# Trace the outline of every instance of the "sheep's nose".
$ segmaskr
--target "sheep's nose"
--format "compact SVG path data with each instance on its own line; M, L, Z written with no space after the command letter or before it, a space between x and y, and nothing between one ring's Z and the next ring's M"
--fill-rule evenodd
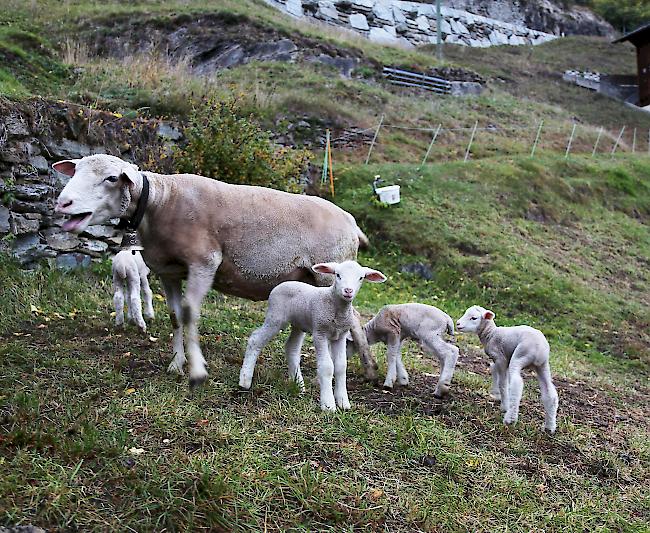
M71 200L59 198L56 203L55 208L55 212L59 212L63 209L70 207L73 203L73 201Z
M344 294L347 295L352 295L354 291L353 290L352 288L345 288L344 290Z

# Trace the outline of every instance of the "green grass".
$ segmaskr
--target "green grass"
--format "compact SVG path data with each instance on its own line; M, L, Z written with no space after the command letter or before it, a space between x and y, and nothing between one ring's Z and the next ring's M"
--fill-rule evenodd
M355 214L374 245L359 261L380 268L390 276L387 284L363 286L357 301L366 317L388 302L420 301L437 305L457 318L469 304L481 303L494 309L499 324L529 323L545 331L552 345L552 370L560 393L559 429L555 437L544 436L537 388L531 375L527 376L520 423L513 429L504 429L498 407L489 398L487 363L474 336L458 336L461 354L450 398L442 402L432 398L438 367L412 344L405 359L413 384L389 394L362 380L358 360L350 361L349 387L354 409L329 416L318 411L313 349L308 341L303 350L307 392L303 396L286 379L282 348L285 332L267 347L259 361L252 393L237 393L237 377L247 336L262 320L266 305L210 294L204 305L200 330L211 378L203 387L190 394L186 380L167 375L170 327L161 300L155 299L157 317L144 337L131 328L121 332L112 327L109 265L100 263L92 272L65 274L45 268L25 273L5 257L0 260L0 275L9 289L0 301L0 443L0 524L31 523L59 530L262 530L519 531L646 530L650 512L646 483L650 470L648 411L647 267L650 256L646 223L649 215L648 164L635 158L563 160L549 157L538 161L497 159L465 164L430 165L418 173L415 167L394 165L349 168L337 181L337 201ZM370 202L368 179L377 172L402 186L402 204L384 209ZM416 260L431 263L435 279L427 281L399 272L401 264ZM532 200L543 221L526 219ZM384 373L384 349L374 350Z

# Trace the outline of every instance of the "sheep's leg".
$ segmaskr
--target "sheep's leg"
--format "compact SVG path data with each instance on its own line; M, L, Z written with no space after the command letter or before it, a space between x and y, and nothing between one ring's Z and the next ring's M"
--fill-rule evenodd
M387 389L392 389L394 385L397 375L397 361L401 347L401 343L399 337L396 335L391 335L386 339L387 352L386 350L387 368L387 372L383 387Z
M556 429L556 418L558 406L558 395L555 387L552 381L549 363L548 361L541 366L535 367L539 383L542 401L545 411L545 419L544 428L551 433L554 433Z
M140 287L142 292L144 296L144 317L147 319L154 319L153 298L153 294L150 287L146 273L140 273Z
M508 381L508 366L506 361L503 357L495 360L492 367L498 384L500 395L500 410L505 413L508 409L509 404L508 399L509 392Z
M215 252L208 262L201 264L190 264L188 274L186 288L182 304L183 322L186 331L187 349L189 360L190 387L194 387L204 382L207 378L208 374L205 361L199 344L198 323L202 302L212 286L216 271L222 261L220 252Z
M180 279L160 277L163 286L173 331L173 335L172 340L174 357L168 368L168 372L184 375L183 367L186 361L183 340L183 329L182 324L179 320L181 315L182 283Z
M115 312L115 323L117 327L122 327L124 324L124 283L122 278L118 274L114 272L113 275L113 282L114 296L113 300Z
M401 342L399 350L397 356L397 377L396 381L398 385L407 386L409 383L409 375L403 363L402 355L403 353L403 342Z
M334 377L335 381L334 390L334 396L337 407L346 410L351 408L347 392L346 379L347 358L346 353L346 338L344 334L339 339L331 341L330 348L334 366Z
M446 342L439 337L433 340L432 345L439 359L441 366L440 376L434 393L434 397L441 398L447 396L449 392L459 354L459 350L457 346Z
M288 366L289 378L297 383L301 391L305 391L304 379L301 373L300 365L301 357L301 350L305 336L304 332L294 327L293 326L290 335L285 344L285 352Z
M254 372L257 360L261 352L268 342L281 330L285 323L272 320L269 320L270 310L269 310L264 324L253 332L248 339L247 346L242 366L240 371L239 386L241 389L248 390L251 388ZM300 355L298 347L298 358Z
M127 288L129 300L128 304L131 317L143 334L146 330L146 324L142 315L142 303L140 295L140 281L137 269L134 267L126 270Z
M316 352L317 360L317 373L320 389L320 405L322 410L327 411L336 411L336 404L333 392L332 383L334 370L334 366L329 349L328 339L324 336L320 334L314 334L313 341Z
M523 391L523 380L521 374L521 370L530 364L533 358L523 353L520 347L514 350L507 372L508 386L508 407L503 420L505 424L510 425L515 424L518 418L520 403Z
M367 339L362 327L358 314L355 312L353 315L353 324L350 330L351 335L359 353L360 360L364 370L364 374L367 380L372 381L377 380L377 374L378 366L372 354L368 344Z
M490 372L492 379L492 383L490 393L490 397L495 400L501 400L501 395L499 382L499 378L500 374L495 368L495 363L491 361L490 366Z

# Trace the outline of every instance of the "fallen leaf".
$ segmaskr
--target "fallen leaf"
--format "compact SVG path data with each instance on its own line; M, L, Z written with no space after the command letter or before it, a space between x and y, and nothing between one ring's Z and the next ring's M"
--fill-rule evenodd
M383 496L384 492L382 489L372 489L368 494L370 500L374 502L378 501L381 496Z
M197 426L202 427L203 427L209 424L209 420L207 419L201 419L203 420L198 420L196 423Z
M137 456L142 454L145 453L145 449L133 447L129 449L129 453L130 453Z
M159 338L151 336L149 338L149 341L153 342L157 342Z
M160 294L156 294L155 293L154 298L159 301L164 301L164 297Z
M47 328L47 325L45 324L39 324L37 327L37 329L43 329Z
M125 394L127 395L132 394L136 392L136 389L134 388L129 388L125 390Z

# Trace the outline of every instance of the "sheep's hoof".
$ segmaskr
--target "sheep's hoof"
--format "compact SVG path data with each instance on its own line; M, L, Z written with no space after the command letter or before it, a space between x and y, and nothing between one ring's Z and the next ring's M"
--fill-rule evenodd
M508 426L513 426L517 421L517 417L513 415L510 415L506 413L505 417L504 415L503 423Z
M489 398L495 401L501 401L501 396L500 394L490 393Z
M241 392L249 392L251 391L251 387L245 387L241 385L238 385L238 390Z
M393 385L384 384L382 387L383 390L388 391L393 391Z
M321 404L321 410L324 412L334 412L336 411L336 407L335 405L331 405Z
M556 431L556 427L554 427L550 428L545 425L543 426L543 430L546 434L550 435L554 435Z
M194 376L196 377L191 377L189 380L189 385L192 390L201 385L206 381L208 377L207 373L203 374L205 375Z
M364 376L366 380L372 382L376 380L377 380L378 376L377 368L367 367L366 367L364 371Z
M169 365L167 371L169 373L174 373L179 375L183 377L184 373L182 366L178 366L176 362L177 361L172 361Z

